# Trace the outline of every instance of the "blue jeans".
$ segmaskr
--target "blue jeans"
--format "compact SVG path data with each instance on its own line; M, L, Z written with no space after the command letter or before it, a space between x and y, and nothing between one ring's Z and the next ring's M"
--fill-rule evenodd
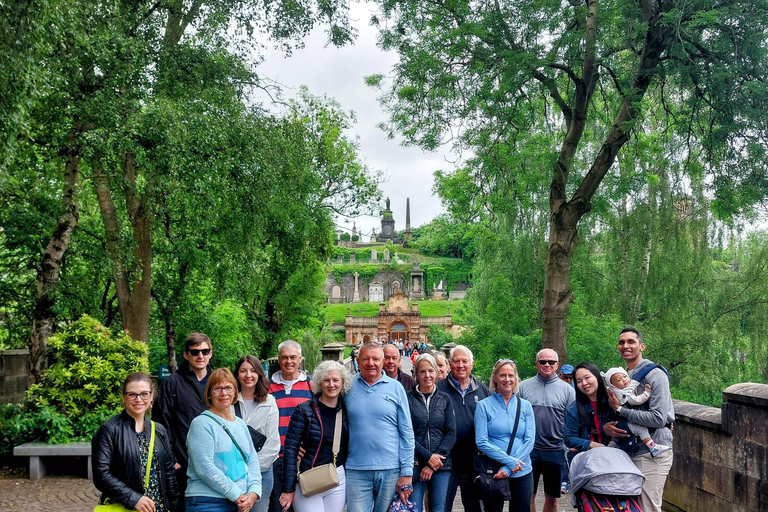
M261 473L262 494L257 502L252 506L251 512L267 512L269 504L270 496L274 482L274 476L272 466L265 471Z
M186 499L186 512L238 512L238 508L236 504L228 499L199 496L188 496Z
M400 477L400 468L388 470L347 470L346 492L347 506L347 512L387 512L395 497L397 481Z
M446 508L446 499L451 476L450 471L439 471L434 473L429 481L418 480L413 483L414 490L409 499L411 501L415 503L417 512L422 512L425 492L429 490L429 512L445 512Z

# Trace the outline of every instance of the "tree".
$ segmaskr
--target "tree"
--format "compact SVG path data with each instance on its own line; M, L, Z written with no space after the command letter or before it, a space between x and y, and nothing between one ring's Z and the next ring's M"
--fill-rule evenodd
M555 349L566 361L567 314L574 297L570 282L574 252L579 242L579 223L591 209L595 196L623 146L635 133L644 131L641 122L656 103L674 106L655 122L686 135L685 152L678 159L689 164L688 172L713 175L717 189L766 193L753 185L765 171L760 159L765 131L761 110L766 98L766 54L763 43L768 5L764 0L714 1L599 1L434 2L380 0L381 12L373 21L381 23L381 47L401 54L390 89L382 97L391 114L390 135L400 131L409 143L432 149L450 136L458 147L473 149L478 156L478 178L491 187L501 182L514 185L532 178L549 183L549 228L542 310L542 346ZM368 82L382 87L385 77L375 75ZM738 201L725 201L731 208L740 206ZM726 161L734 170L722 171Z

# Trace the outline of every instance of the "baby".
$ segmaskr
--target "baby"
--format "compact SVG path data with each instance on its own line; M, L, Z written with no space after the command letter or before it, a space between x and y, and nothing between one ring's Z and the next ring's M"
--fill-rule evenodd
M648 400L651 394L651 386L646 384L642 394L635 394L636 387L640 386L640 382L631 379L626 371L620 367L615 367L608 370L604 375L606 385L615 395L621 405L637 406L643 404ZM628 430L633 434L640 438L647 447L652 455L656 456L670 449L669 446L654 443L647 428L641 425L632 422L628 422ZM608 445L615 448L617 444L613 439Z

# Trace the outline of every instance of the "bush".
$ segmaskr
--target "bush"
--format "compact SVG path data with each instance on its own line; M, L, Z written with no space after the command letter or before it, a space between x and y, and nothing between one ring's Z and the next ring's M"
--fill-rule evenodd
M342 233L339 238L342 241L350 241L351 237L350 234L346 233Z
M48 343L56 362L43 373L41 382L30 387L25 403L7 406L0 410L0 430L3 434L0 448L3 452L16 444L31 441L58 443L80 440L89 440L102 423L122 408L120 388L125 378L129 373L148 370L147 347L144 343L133 340L124 332L114 336L95 319L85 315L60 333L48 339Z

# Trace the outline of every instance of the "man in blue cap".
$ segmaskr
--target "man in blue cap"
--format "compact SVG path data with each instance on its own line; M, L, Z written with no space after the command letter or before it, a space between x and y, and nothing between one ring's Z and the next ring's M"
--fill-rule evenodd
M561 367L559 375L560 379L568 383L573 387L574 386L573 375L574 368L571 364L566 364Z

